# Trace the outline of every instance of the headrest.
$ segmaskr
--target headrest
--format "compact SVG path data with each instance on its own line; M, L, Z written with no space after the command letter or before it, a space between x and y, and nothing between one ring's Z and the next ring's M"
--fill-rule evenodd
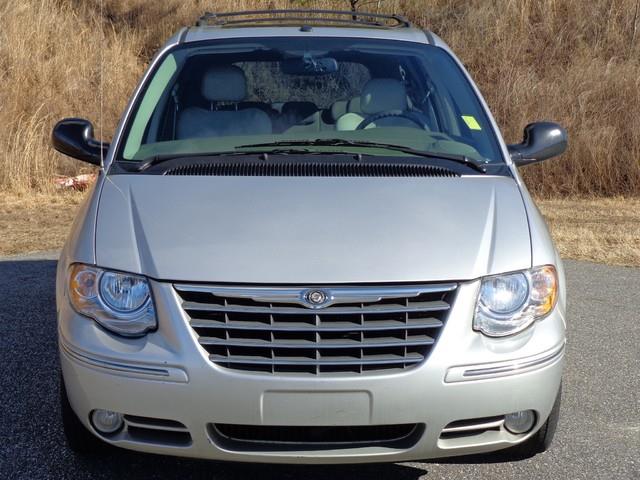
M213 67L207 70L202 79L201 92L205 99L211 102L238 102L244 100L247 95L247 87L245 74L241 68L229 65L231 66L219 66Z
M363 114L370 115L386 111L400 110L405 111L408 107L406 89L402 82L394 79L373 79L366 83L363 89L361 97L360 107Z

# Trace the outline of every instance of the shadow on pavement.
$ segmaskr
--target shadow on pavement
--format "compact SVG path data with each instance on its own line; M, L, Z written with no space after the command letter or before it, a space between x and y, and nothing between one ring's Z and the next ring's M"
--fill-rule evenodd
M253 479L268 480L279 479L303 479L307 480L324 479L338 480L343 479L384 479L415 480L427 474L425 469L399 464L382 464L315 466L226 463L192 460L139 454L134 452L119 451L104 457L95 459L87 458L76 460L78 467L84 471L88 478L100 478L107 470L111 478L130 478L141 479L146 478L179 479L242 480ZM56 476L62 476L72 472L65 469L54 472Z

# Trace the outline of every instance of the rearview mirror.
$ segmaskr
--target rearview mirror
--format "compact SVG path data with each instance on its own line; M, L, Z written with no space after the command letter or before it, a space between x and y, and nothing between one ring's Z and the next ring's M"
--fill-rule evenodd
M94 137L93 125L88 120L77 118L67 118L58 122L53 129L52 134L52 144L55 150L76 159L95 165L100 166L102 159L106 154L110 144L97 141Z
M316 58L309 54L305 54L303 57L286 59L281 62L281 72L287 75L295 75L320 76L335 73L338 71L338 64L336 59L328 57Z
M568 143L568 136L566 131L563 127L556 123L550 122L538 122L527 125L524 130L524 134L523 143L508 145L508 150L512 160L517 166L523 166L543 161L561 154L566 150Z

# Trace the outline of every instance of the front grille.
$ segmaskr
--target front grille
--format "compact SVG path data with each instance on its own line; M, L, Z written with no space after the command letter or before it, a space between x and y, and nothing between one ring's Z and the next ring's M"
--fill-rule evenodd
M215 443L226 449L235 451L254 450L258 448L266 450L290 450L352 448L374 446L392 448L409 448L417 442L425 431L424 424L371 425L357 426L264 426L224 424L209 424L208 429L209 435Z
M174 285L200 345L208 352L210 361L220 366L232 369L276 374L287 373L322 374L343 372L361 374L366 372L415 367L426 359L435 344L453 301L457 285L452 283L386 287L370 286L303 288L234 287L178 284ZM311 292L320 292L322 303L314 306L308 298Z

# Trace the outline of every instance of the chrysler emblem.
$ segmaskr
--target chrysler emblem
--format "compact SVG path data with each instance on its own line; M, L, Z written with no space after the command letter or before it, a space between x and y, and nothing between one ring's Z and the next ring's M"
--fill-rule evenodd
M305 293L304 298L311 308L317 308L323 306L327 302L329 298L327 293L321 290L310 290Z

